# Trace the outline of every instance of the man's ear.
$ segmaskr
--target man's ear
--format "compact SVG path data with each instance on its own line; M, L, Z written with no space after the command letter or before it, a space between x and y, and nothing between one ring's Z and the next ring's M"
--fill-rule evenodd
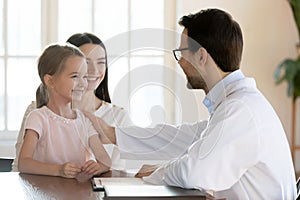
M203 65L206 63L207 58L207 54L208 54L205 48L201 47L200 47L197 52L200 64Z
M43 80L44 78L44 83L45 83L47 88L53 88L54 86L53 81L53 77L51 75L47 74L45 76L44 74Z

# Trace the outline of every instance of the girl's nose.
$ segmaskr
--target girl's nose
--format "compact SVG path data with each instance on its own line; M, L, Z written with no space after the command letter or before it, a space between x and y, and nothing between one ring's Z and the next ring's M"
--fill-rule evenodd
M86 77L83 77L79 79L78 85L81 87L82 87L86 88L88 83L87 84L87 80Z

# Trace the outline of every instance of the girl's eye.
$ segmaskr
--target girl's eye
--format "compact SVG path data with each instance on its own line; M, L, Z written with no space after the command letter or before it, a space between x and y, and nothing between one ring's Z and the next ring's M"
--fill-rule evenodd
M78 75L73 75L71 78L76 79L74 78L78 78Z
M105 62L104 61L101 61L97 62L97 64L105 64Z

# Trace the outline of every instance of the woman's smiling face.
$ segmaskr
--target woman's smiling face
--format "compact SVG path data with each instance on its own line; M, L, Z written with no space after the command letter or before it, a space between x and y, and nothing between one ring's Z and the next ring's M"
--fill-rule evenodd
M106 53L104 49L99 45L95 44L92 44L88 43L90 44L85 44L79 47L79 49L83 52L86 57L88 69L87 71L88 73L88 79L87 77L88 85L87 90L95 90L103 80L105 76L106 68Z

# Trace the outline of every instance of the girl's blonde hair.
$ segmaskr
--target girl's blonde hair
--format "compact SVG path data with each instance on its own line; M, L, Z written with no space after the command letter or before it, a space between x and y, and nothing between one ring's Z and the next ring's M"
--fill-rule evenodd
M64 67L64 65L67 59L72 56L77 56L84 57L84 55L80 50L80 49L73 45L69 44L59 45L61 44L52 44L47 47L46 47L41 55L38 60L38 73L42 83L39 87L36 94L36 104L37 108L39 108L47 104L48 100L48 94L46 85L44 81L44 77L46 74L51 75L56 75L63 71Z

